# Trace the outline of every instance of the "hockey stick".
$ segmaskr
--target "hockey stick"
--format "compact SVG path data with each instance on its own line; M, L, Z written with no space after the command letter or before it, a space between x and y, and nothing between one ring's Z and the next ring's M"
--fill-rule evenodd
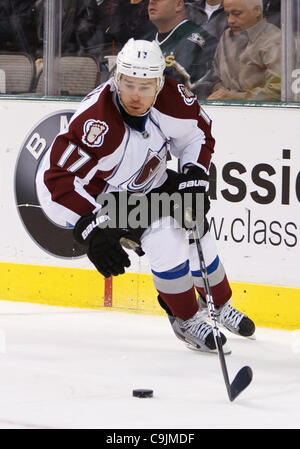
M193 229L193 234L199 256L200 268L202 274L209 315L212 322L213 332L222 370L223 376L230 401L232 401L249 385L252 380L253 374L252 370L249 366L245 366L240 369L230 385L230 382L223 349L221 337L216 318L216 313L209 282L200 239L199 229L196 223Z

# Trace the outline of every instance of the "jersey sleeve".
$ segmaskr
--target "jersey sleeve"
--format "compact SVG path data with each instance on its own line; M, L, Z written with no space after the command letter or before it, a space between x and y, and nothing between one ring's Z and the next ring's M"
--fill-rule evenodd
M97 164L97 160L88 152L83 150L75 139L70 139L68 134L64 135L59 135L55 140L50 151L48 158L48 167L45 171L44 176L44 183L51 195L51 201L70 210L79 217L88 212L93 210L98 206L92 194L86 190L85 181L91 175ZM106 182L100 179L103 190Z
M97 196L106 190L107 185L105 179L111 174L115 166L105 171L101 170L101 159L112 153L122 140L123 134L122 126L119 126L117 131L110 126L110 105L106 103L106 113L105 120L102 119L101 108L98 103L93 105L89 99L85 105L81 105L70 121L68 128L57 136L47 154L44 161L43 172L41 179L45 186L44 191L48 198L46 202L52 208L54 213L65 218L70 224L75 224L81 216L88 212L98 210L100 207L96 200Z
M214 152L215 140L212 135L211 131L212 123L209 117L198 103L196 105L198 111L197 124L190 134L185 136L185 138L176 141L177 147L178 145L182 148L180 156L180 169L189 162L200 166L208 173L212 156Z
M212 126L212 121L199 104L195 95L182 84L178 84L167 78L164 95L159 99L158 108L166 118L162 121L165 123L165 131L170 140L170 150L172 154L180 160L180 169L189 162L202 167L208 173L215 144L215 139L213 138L211 130Z

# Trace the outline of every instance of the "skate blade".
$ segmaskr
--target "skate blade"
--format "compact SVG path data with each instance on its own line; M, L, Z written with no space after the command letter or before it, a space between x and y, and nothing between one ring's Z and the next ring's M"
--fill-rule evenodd
M185 343L186 347L191 350L205 354L218 354L218 350L216 349L213 350L197 347L189 343ZM232 352L228 344L226 342L222 347L225 356L226 355L230 355Z
M256 340L256 336L254 333L253 335L246 337L244 337L250 340Z
M239 337L241 337L245 339L252 340L256 340L256 338L255 334L249 335L251 336L246 336L242 335L237 332L235 332L232 330L224 326L220 325L221 328L226 331L226 330L231 333Z

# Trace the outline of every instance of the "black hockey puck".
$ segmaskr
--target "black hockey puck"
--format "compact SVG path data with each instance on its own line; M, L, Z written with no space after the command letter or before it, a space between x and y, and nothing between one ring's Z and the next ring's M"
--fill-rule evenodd
M145 398L152 398L153 396L153 390L149 389L134 389L132 393L134 397Z

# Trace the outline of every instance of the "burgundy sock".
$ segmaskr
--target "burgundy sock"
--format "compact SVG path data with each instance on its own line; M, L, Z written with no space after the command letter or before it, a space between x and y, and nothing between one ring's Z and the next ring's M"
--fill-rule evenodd
M195 291L193 287L187 291L181 293L175 294L170 294L159 291L159 294L162 299L167 305L171 311L176 317L186 320L190 318L198 311L199 307L197 301Z
M223 279L220 283L215 286L211 286L210 288L213 299L215 306L219 306L224 304L230 299L232 295L232 291L229 284L226 274ZM204 288L202 288L196 287L197 291L200 293L203 298L205 298L205 293Z

